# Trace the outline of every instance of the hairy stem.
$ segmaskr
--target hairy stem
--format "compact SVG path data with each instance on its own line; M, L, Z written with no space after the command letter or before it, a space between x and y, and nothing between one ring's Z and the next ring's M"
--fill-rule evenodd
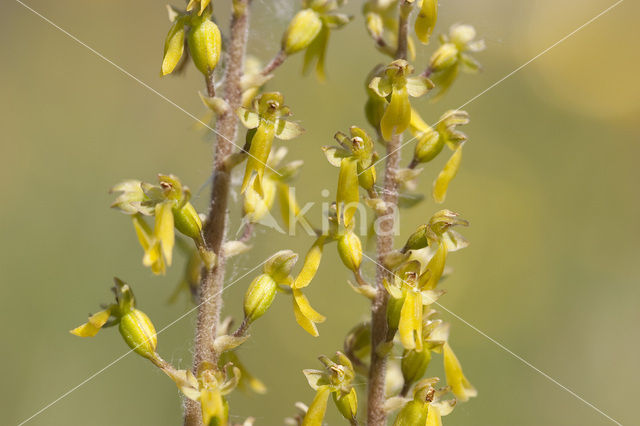
M380 345L387 340L387 327L386 314L388 298L388 294L382 283L384 278L388 277L389 273L387 269L383 267L385 256L393 250L393 236L397 206L397 181L395 173L399 166L400 156L398 148L402 140L402 135L393 135L392 139L387 145L388 158L386 160L383 199L387 207L380 223L380 232L377 238L377 266L376 279L377 293L371 307L372 349L369 373L368 406L368 419L367 424L371 426L386 425L386 414L383 407L385 400L385 385L387 354L379 353Z
M381 220L379 234L377 238L377 264L376 279L377 293L371 308L371 349L371 361L369 371L367 426L384 426L386 422L386 412L384 411L386 370L388 354L380 351L380 345L387 340L387 327L386 314L388 298L388 294L383 285L383 280L390 275L388 270L384 267L384 257L393 250L393 237L398 198L397 191L398 184L396 174L400 161L400 148L402 141L402 134L394 134L386 147L387 155L385 166L385 172L384 189L382 195L386 208ZM406 59L408 46L408 19L412 4L402 0L400 11L398 37L398 47L395 55L396 59Z
M231 179L231 171L226 161L233 151L233 142L236 138L238 123L235 111L240 105L242 93L240 83L243 73L249 22L249 0L234 0L225 77L224 97L230 108L218 116L217 125L218 138L215 147L213 166L213 178L210 208L204 231L205 245L217 255L217 264L212 268L204 268L200 284L200 298L194 347L194 374L204 361L216 366L219 357L212 344L215 337L222 307L222 294L226 260L221 248L224 241L228 225L227 205ZM199 404L187 399L185 406L185 426L200 426L202 422ZM211 73L206 79L209 96L214 96Z

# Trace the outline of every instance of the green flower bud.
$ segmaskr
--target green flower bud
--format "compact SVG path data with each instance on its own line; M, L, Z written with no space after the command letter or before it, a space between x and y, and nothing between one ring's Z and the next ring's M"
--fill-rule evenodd
M151 321L147 315L141 311L136 309L132 309L120 318L119 326L119 330L123 338L129 347L134 351L145 358L152 359L156 357L157 339L156 331Z
M308 47L311 43L318 35L322 27L322 21L316 12L311 9L305 9L298 12L291 21L282 39L282 50L288 55L298 52Z
M197 212L191 203L187 202L181 207L177 206L173 207L174 225L181 233L197 241L201 240L202 222Z
M290 276L291 271L298 258L297 254L290 250L282 250L273 255L266 263L264 267L264 272L273 278L276 282L281 283L285 282Z
M371 347L371 329L369 323L361 323L354 327L345 338L344 345L345 352L351 356L354 356L359 359L369 355Z
M393 426L408 426L425 425L427 420L428 404L414 400L407 403L402 409L397 416Z
M419 352L415 350L405 350L401 362L401 369L404 380L407 387L419 380L423 377L431 359L431 355L429 350L426 348Z
M339 411L347 420L353 424L357 416L357 394L355 388L351 388L350 392L346 394L343 394L339 392L333 392L332 394L334 402Z
M359 270L362 259L362 245L360 239L354 232L350 231L341 237L338 242L338 252L343 263L347 268L355 272Z
M402 307L404 303L404 298L401 297L399 298L390 297L388 301L387 308L387 316L388 332L391 336L395 335L396 331L398 330L400 319Z
M457 60L459 51L455 44L451 43L445 43L438 48L430 58L430 68L435 72L443 70L449 68L455 64Z
M199 17L195 17L192 22L192 26L188 36L188 45L190 54L197 69L206 76L213 71L220 58L221 46L221 36L220 31L216 24L210 20L206 13Z
M409 250L418 250L428 246L429 243L428 238L428 226L424 224L419 226L415 232L411 234L402 250L403 254L404 253Z
M274 279L269 274L262 274L254 279L247 291L244 298L244 313L249 322L253 322L265 313L272 303L275 297L277 285Z
M423 134L419 139L415 147L414 156L414 162L419 163L425 163L430 161L436 157L442 150L444 146L444 139L440 136L438 132L432 131Z

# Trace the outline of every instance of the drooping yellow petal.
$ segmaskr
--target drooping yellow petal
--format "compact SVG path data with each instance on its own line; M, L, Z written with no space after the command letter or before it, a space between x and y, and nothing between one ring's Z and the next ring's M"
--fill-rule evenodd
M307 48L305 53L303 65L303 74L307 73L313 62L316 61L316 65L315 69L318 80L322 82L325 81L326 77L324 70L324 64L327 45L328 45L329 29L323 25L322 28L318 34Z
M338 222L342 221L343 215L345 227L349 228L352 222L354 215L358 208L359 196L359 185L357 169L357 159L352 157L342 159L339 173L337 195L336 197Z
M304 295L301 290L293 289L293 295L300 311L304 316L310 320L315 323L320 323L325 322L326 318L311 307L308 300Z
M105 310L97 312L89 317L88 322L70 331L70 333L80 337L94 337L97 333L107 321L111 314L111 308Z
M423 310L422 297L421 293L412 290L408 290L401 310L398 331L402 345L406 349L411 349L422 350L422 314Z
M171 203L167 202L156 204L155 213L154 237L160 244L162 252L167 264L171 266L172 260L172 253L175 241L174 220Z
M203 422L204 425L226 425L227 423L225 406L223 397L219 389L215 388L213 389L206 389L201 391L200 400Z
M300 290L293 289L293 301L294 313L296 320L301 327L310 334L316 338L319 334L315 322L323 322L326 318L311 308L306 297L302 294Z
M301 214L301 210L291 187L285 183L279 182L277 188L277 190L282 218L290 234L294 232L295 225L298 221L304 230L309 232L313 231L313 228L305 216Z
M303 288L309 285L318 270L322 256L323 248L325 240L325 236L320 236L314 243L306 255L302 269L296 278L292 287L295 289Z
M428 44L432 32L435 26L437 19L438 0L423 0L421 8L416 18L415 25L415 33L419 40L424 44Z
M456 175L461 162L463 144L461 143L447 162L435 181L433 188L433 198L435 202L440 203L444 202L449 184Z
M260 189L266 164L271 148L274 136L274 123L262 120L256 131L252 139L246 166L241 192L245 192L253 174L256 173L258 177L256 183Z
M134 227L139 241L144 251L143 262L144 265L151 268L152 272L157 275L165 273L165 263L161 251L160 243L153 236L151 230L140 214L137 214L132 216Z
M151 230L140 214L136 214L132 216L132 218L134 227L140 244L144 251L148 251L152 244L152 234Z
M468 400L469 398L477 396L477 391L471 384L464 375L460 363L448 343L444 343L444 363L447 385L450 386L453 393L457 399L464 402Z
M426 426L442 426L442 422L440 413L438 407L434 405L430 404L429 403L426 422Z
M321 426L323 421L327 406L328 398L331 392L329 386L322 386L318 388L316 395L311 403L305 416L302 422L302 426Z
M409 100L409 95L406 88L401 88L392 90L391 100L386 109L380 123L380 128L383 138L389 142L394 134L400 134L408 128L411 118L411 108Z

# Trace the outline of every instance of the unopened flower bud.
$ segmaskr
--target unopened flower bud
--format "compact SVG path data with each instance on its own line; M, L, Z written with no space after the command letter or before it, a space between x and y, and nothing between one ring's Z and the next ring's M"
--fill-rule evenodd
M365 17L366 27L369 33L374 40L378 40L382 39L384 29L384 25L382 17L378 13L368 12Z
M287 280L293 267L297 261L298 255L290 250L282 250L273 255L266 263L264 267L264 272L272 277L277 282L281 283Z
M287 55L295 53L304 49L310 45L313 40L317 37L322 27L322 21L316 12L311 9L305 9L298 12L291 21L282 39L282 49Z
M431 355L429 350L425 348L421 351L411 350L405 350L401 362L401 368L403 376L405 382L405 386L409 386L413 383L421 379L424 375L431 359Z
M345 352L358 358L363 358L369 355L371 346L371 331L369 323L361 323L354 327L345 338L344 347Z
M138 309L133 309L120 317L119 330L123 338L129 347L134 351L145 358L152 359L156 357L157 339L156 330L148 316Z
M414 161L418 163L425 163L430 161L438 155L442 150L444 146L444 141L437 131L431 131L423 134L419 139L415 147L414 156Z
M355 272L359 270L362 259L362 245L360 239L354 232L350 231L341 237L338 242L338 252L343 263L347 268Z
M272 303L275 297L277 285L273 278L267 274L262 274L254 279L247 291L244 298L244 313L249 322L253 322L265 313Z
M357 416L357 394L355 388L351 388L351 391L347 394L344 395L339 392L332 392L334 402L336 406L345 419L346 419L353 424Z
M455 44L460 50L465 50L466 46L476 37L476 31L474 27L470 25L454 25L450 30L450 34L451 42Z
M215 23L210 20L206 13L199 17L194 17L191 29L188 35L188 45L190 54L197 69L206 76L213 71L220 58L221 46L221 35L219 29Z
M197 241L201 240L202 222L197 212L191 203L187 202L181 207L177 206L172 209L175 227L183 234Z
M457 60L458 55L459 51L455 44L451 43L445 43L438 48L430 58L430 67L434 72L443 70L448 68L455 64Z

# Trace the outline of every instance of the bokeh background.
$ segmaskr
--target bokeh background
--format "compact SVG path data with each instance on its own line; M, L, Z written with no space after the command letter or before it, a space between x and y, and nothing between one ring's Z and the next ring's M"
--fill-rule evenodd
M640 424L637 408L640 338L640 258L639 141L640 85L637 81L640 4L628 0L467 106L473 122L463 130L470 136L461 170L450 190L445 206L463 214L473 225L463 232L473 244L450 258L456 273L444 284L449 292L441 303L623 424ZM176 173L197 192L196 205L205 208L208 190L199 191L209 177L212 135L196 127L193 120L13 0L5 0L0 15L0 93L2 206L0 210L0 290L3 307L0 311L1 424L18 424L126 352L127 348L114 330L106 330L91 340L76 339L67 332L109 299L114 274L133 284L140 305L160 329L190 308L184 299L171 306L166 301L183 271L180 257L165 277L157 278L141 265L141 252L128 219L110 208L109 187L125 177L152 180L157 172ZM314 397L300 370L319 366L315 356L340 349L347 328L366 317L367 303L347 288L347 273L329 246L320 273L308 292L313 305L328 317L315 340L295 324L288 300L281 296L256 326L239 356L270 388L265 396L233 394L230 413L237 422L252 414L260 425L277 425L294 411L293 402ZM297 55L284 65L269 87L280 90L308 131L305 136L287 143L291 156L307 162L297 186L302 201L322 201L321 189L335 189L337 174L320 152L336 130L363 124L364 77L372 66L385 59L372 48L355 0L347 8L358 17L346 29L333 33L327 61L329 80L325 85L300 76L301 58ZM457 107L613 4L613 0L513 1L442 0L437 32L443 32L454 22L473 23L489 49L477 56L486 68L479 76L465 76L440 103L419 102L418 110L432 123L446 110ZM452 343L480 397L460 406L444 421L449 425L604 425L612 422L548 380L457 319L443 313L452 323ZM205 112L196 92L203 89L201 76L191 67L184 77L159 79L163 39L169 25L163 4L150 1L29 1L30 6L198 117ZM166 377L138 356L128 355L30 421L29 425L181 425L181 409L177 389ZM255 0L250 52L265 62L275 53L284 27L299 5L292 0ZM289 248L304 253L312 241L307 237L290 238L260 228L253 252L231 261L228 283L278 249ZM161 355L184 368L190 364L194 315L189 315L159 336ZM405 236L438 208L429 200L402 216L402 232ZM250 275L225 291L226 313L238 317ZM426 169L419 183L428 192L445 156ZM227 21L228 3L215 1L220 21ZM419 70L434 47L418 47ZM343 424L330 407L327 424ZM434 358L432 373L441 374L440 358ZM231 213L237 226L239 209L235 204Z

